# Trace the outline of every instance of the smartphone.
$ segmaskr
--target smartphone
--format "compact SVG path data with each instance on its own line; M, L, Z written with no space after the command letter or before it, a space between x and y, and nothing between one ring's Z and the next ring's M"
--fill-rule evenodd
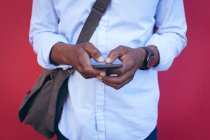
M110 64L106 64L105 62L100 62L102 63L95 61L92 57L90 60L93 68L98 69L105 69L118 68L122 67L122 62L118 59L117 58L114 62Z

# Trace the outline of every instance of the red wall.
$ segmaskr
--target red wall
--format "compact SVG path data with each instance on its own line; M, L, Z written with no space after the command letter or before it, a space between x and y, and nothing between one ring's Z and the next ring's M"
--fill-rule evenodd
M210 25L210 13L209 6L210 2L206 0L201 1L197 0L185 0L186 13L188 24L188 46L177 59L169 71L159 73L160 82L161 96L159 107L159 120L158 122L159 140L204 140L208 138L210 131L210 94L209 90L210 84L210 76L209 72L210 68L210 57L208 52L210 51ZM0 62L1 66L0 71L0 118L1 122L0 129L0 140L28 139L33 140L45 140L45 138L39 135L30 127L19 123L18 116L18 107L25 93L33 84L41 69L36 63L36 58L28 42L28 34L31 9L31 0L6 0L0 2Z

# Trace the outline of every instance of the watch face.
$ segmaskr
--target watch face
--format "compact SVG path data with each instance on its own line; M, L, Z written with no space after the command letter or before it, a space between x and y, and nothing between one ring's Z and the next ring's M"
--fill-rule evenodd
M154 65L154 56L150 56L147 64L147 67L150 68Z

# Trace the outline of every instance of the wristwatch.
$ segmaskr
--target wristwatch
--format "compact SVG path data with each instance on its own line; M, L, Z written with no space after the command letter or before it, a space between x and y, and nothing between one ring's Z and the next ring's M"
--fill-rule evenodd
M152 66L153 68L154 62L154 51L147 47L142 47L146 52L146 53L143 63L142 67L139 69L143 70L147 70L151 68Z

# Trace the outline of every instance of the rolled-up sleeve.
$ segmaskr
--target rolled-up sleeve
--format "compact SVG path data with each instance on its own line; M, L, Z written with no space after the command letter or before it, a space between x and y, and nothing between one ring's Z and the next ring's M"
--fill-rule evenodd
M33 0L32 14L30 27L29 40L33 48L35 53L37 53L37 60L40 66L47 69L54 69L60 67L66 67L64 66L56 66L50 63L50 59L49 57L52 47L58 42L62 42L66 43L68 42L66 38L61 34L58 33L58 27L59 19L56 14L53 4L53 0Z
M174 58L179 55L182 50L186 45L187 41L186 36L186 32L187 28L184 10L183 0L160 0L160 1L157 7L155 18L156 20L157 32L153 34L149 40L146 45L154 45L158 48L160 56L160 62L158 66L153 69L160 71L166 70L170 67L173 62Z

